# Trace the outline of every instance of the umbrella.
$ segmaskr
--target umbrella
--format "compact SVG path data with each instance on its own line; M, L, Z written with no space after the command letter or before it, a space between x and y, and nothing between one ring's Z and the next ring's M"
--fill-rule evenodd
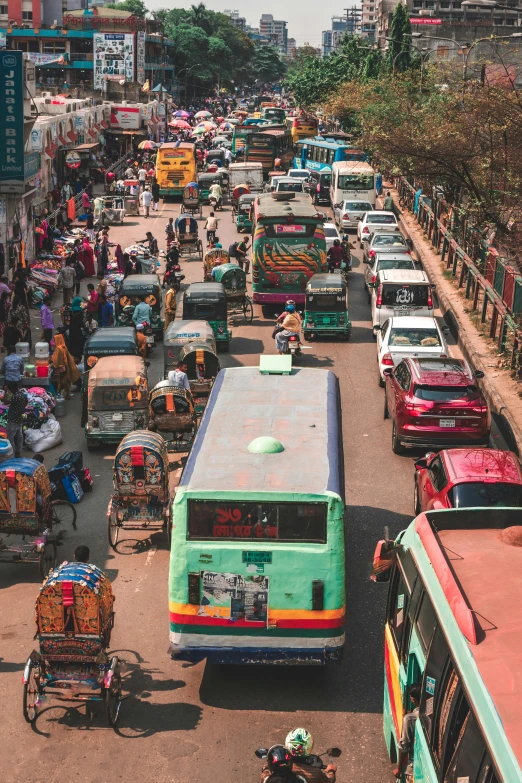
M212 115L210 112L206 111L199 111L194 115L196 119L197 118L208 118L212 116Z
M188 112L187 112L183 110L179 110L175 112L173 116L179 118L185 119L191 116L190 115Z
M229 123L226 123L226 122L220 125L221 130L230 130L234 127Z
M205 121L198 124L197 128L204 128L205 130L209 130L216 129L217 127L214 122Z
M219 117L217 117L217 122L223 122L225 118L221 116Z
M141 142L140 142L138 146L139 149L144 150L152 150L157 148L158 146L156 143L150 140L145 140Z
M177 119L179 120L171 121L168 126L174 127L178 129L190 129L191 127L189 123L182 119Z
M201 135L207 133L207 129L203 127L199 127L195 129L194 128L192 135Z

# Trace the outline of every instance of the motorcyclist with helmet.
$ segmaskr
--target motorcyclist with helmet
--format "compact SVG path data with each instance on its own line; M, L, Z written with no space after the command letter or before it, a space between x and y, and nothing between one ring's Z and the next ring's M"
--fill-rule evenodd
M281 356L285 351L290 337L295 336L298 338L301 331L302 323L301 318L297 312L294 304L287 304L285 308L284 319L280 322L281 330L275 333L276 349Z
M313 745L313 738L310 732L303 728L296 728L288 733L285 740L285 747L292 757L293 763L293 769L298 775L302 777L309 783L335 783L337 769L335 765L329 763L323 770L313 762L318 758L312 755Z
M344 252L341 246L341 243L339 239L335 239L333 244L328 251L327 256L328 265L328 269L330 273L341 268L342 263L344 258Z
M354 248L354 245L350 242L347 234L343 234L341 242L341 247L343 251L344 257L344 263L345 261L347 271L352 271L352 257L351 252Z
M306 783L306 779L293 770L293 760L289 751L283 745L274 745L268 751L266 764L261 773L261 783Z

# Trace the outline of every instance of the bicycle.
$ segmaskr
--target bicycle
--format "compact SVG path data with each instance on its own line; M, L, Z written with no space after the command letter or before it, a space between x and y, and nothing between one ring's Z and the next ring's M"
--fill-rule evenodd
M68 501L56 499L51 501L52 515L52 521L53 525L70 524L75 531L76 529L77 512L74 505Z

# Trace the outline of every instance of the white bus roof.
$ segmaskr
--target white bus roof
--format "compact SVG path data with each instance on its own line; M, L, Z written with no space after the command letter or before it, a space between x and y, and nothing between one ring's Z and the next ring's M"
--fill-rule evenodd
M374 173L374 170L370 164L364 161L341 161L332 163L332 171L337 172L341 175L345 172L350 174L353 173L361 173L370 174Z

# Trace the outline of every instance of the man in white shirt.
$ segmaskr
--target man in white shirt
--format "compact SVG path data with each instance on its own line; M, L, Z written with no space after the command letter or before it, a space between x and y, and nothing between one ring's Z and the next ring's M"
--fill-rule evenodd
M218 219L215 217L214 212L210 212L210 216L208 217L204 227L207 233L207 243L214 239L218 228Z
M140 200L143 207L144 207L145 217L149 217L150 206L151 206L153 199L152 194L148 188L145 188L141 195Z
M168 373L168 382L172 385L182 387L191 392L190 385L187 374L186 375L187 365L183 361L179 361L177 365L177 369L173 370Z
M142 191L145 187L147 173L144 167L142 166L138 171L138 178L141 190L142 188Z

